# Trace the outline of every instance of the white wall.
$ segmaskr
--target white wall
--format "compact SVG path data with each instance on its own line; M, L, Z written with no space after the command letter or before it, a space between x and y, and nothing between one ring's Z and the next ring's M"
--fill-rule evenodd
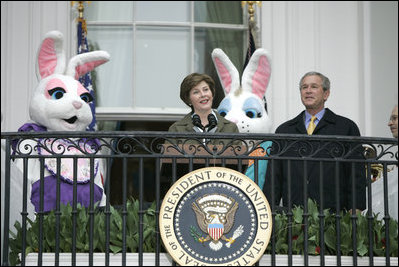
M262 45L272 54L272 77L267 94L271 115L275 128L283 122L294 117L304 109L300 99L298 83L304 73L314 70L325 74L331 80L331 94L325 105L337 113L350 118L358 124L362 135L369 136L392 137L387 124L393 105L398 101L398 2L368 2L346 1L332 2L328 1L318 2L309 1L301 2L287 2L263 1L262 6Z
M312 70L320 71L331 79L331 94L326 104L335 112L353 119L359 126L362 136L372 136L391 137L386 123L398 94L398 3L393 1L387 2L360 2L356 1L320 2L305 1L301 2L263 1L261 6L262 20L261 34L262 46L271 52L272 60L272 77L267 94L274 129L283 122L297 115L303 108L299 98L298 81L305 72ZM1 131L14 131L29 119L28 108L31 91L37 83L34 69L36 52L42 37L47 31L57 29L64 33L67 55L75 53L76 42L75 36L76 28L69 1L29 1L13 2L1 1Z
M15 131L29 119L28 109L31 93L38 82L35 72L36 57L36 53L42 38L48 31L57 29L64 33L65 50L68 56L75 47L74 42L70 36L77 31L72 28L72 15L70 9L70 1L1 1L1 116L1 131Z
M370 61L368 65L368 72L366 76L369 78L368 89L370 95L368 99L367 106L372 107L369 111L369 115L367 120L369 129L372 135L377 136L391 136L390 131L387 135L387 125L394 103L398 104L398 2L372 2L366 7L367 17L369 40L366 44L370 45L369 49Z

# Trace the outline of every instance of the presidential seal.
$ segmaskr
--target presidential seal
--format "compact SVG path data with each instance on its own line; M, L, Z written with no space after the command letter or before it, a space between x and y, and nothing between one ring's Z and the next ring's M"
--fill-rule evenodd
M254 265L262 256L267 247L270 238L272 227L272 217L269 204L262 191L250 178L237 171L221 167L210 167L196 170L187 174L181 178L169 189L162 203L159 217L161 238L165 247L176 263L180 265Z

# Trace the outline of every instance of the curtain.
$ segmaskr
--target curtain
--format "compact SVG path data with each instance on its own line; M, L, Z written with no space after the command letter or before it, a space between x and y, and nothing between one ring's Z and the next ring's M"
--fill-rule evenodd
M213 29L205 29L206 35L206 42L204 54L205 58L205 64L204 68L215 81L216 89L216 95L214 101L214 108L216 108L224 97L224 92L218 78L217 72L213 64L211 56L213 49L218 48L222 49L226 53L241 75L244 62L244 43L245 31L239 30ZM212 23L237 24L243 24L243 13L240 1L205 1L205 7L202 11L205 9L205 14L196 14L195 20ZM196 7L195 10L200 13L201 9Z

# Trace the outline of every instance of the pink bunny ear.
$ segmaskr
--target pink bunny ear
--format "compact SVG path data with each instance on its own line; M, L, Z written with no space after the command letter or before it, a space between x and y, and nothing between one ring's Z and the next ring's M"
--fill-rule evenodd
M266 92L267 87L270 79L271 73L271 66L268 55L266 50L262 49L257 49L251 58L248 64L243 73L242 82L242 87L244 91L252 92L260 98L262 99Z
M65 69L65 54L63 50L63 36L61 32L55 31L51 31L46 34L41 44L38 52L36 69L36 73L39 80L44 78L55 73L63 73Z
M98 66L105 63L109 61L110 57L110 56L107 52L103 51L92 51L94 52L90 52L77 55L72 58L71 59L68 65L67 70L65 74L70 76L76 79L76 80L81 76L92 70Z
M214 63L216 69L221 83L226 94L228 94L232 91L239 89L240 85L239 73L233 64L224 52L220 48L215 48L212 53L212 59Z

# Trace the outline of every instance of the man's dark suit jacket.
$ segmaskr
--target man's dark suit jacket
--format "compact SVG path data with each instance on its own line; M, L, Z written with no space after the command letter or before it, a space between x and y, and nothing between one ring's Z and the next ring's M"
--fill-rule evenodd
M284 207L288 207L288 184L291 183L291 205L303 205L304 201L305 183L307 183L307 198L311 198L320 204L320 181L323 176L323 209L329 208L333 211L346 209L347 210L352 209L352 182L353 180L356 192L355 205L356 208L362 210L366 208L366 177L364 164L354 163L355 175L352 179L352 162L346 162L328 161L323 161L322 170L322 177L320 173L320 163L317 161L307 161L307 178L304 179L304 160L290 160L291 172L290 170L291 179L289 182L288 178L288 160L282 160L274 159L273 163L269 161L265 184L263 190L269 202L272 203L272 192L274 192L274 201L277 206L282 198ZM325 113L315 129L312 135L329 135L352 136L360 136L360 132L357 126L354 122L347 118L337 115L326 107ZM296 117L282 124L276 129L276 133L293 134L307 134L304 122L305 110ZM323 151L319 151L313 158L323 157L324 158L334 158L333 151L339 155L346 155L349 149L353 149L354 145L349 148L349 144L342 146L335 142L329 142L327 147ZM285 152L279 156L299 157L299 145L294 144ZM349 158L358 158L363 159L362 148L357 148ZM339 192L339 206L336 206L336 192ZM272 156L278 150L275 142L272 151ZM273 172L275 176L274 183L274 188L272 188L272 176ZM314 141L311 145L321 145L319 141ZM336 168L339 167L338 176L336 176ZM336 177L338 177L338 187L336 187Z

